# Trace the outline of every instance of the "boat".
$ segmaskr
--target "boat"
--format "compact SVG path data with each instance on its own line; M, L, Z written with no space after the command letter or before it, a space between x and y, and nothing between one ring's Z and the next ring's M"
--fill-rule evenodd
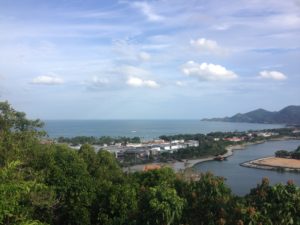
M220 155L217 156L213 159L217 161L221 161L225 160L225 157L224 157Z

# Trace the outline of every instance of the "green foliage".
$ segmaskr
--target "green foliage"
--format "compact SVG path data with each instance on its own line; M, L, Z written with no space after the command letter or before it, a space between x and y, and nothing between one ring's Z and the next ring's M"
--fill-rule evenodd
M0 169L0 224L44 224L37 220L30 222L32 217L34 217L37 210L39 210L43 208L48 210L53 206L54 202L52 198L51 193L48 188L44 185L33 180L26 181L22 170L20 170L21 163L18 161L14 161L4 166L6 167ZM44 199L43 197L43 202L37 200L37 199L41 200L41 193L48 193ZM26 223L23 221L27 221Z
M37 131L36 127L37 128L43 127L43 123L39 120L28 120L25 113L16 111L10 106L8 102L0 102L0 133L3 132L18 132L33 131Z
M201 175L199 180L191 182L188 186L188 191L183 193L188 203L185 209L184 219L187 224L202 224L204 225L217 224L217 221L221 219L225 220L227 214L226 209L229 207L232 197L230 189L224 184L224 179L220 177L216 177L209 173Z
M167 152L161 154L162 158L169 159L169 158L173 158L178 160L185 159L200 158L206 156L218 155L226 153L226 149L224 148L228 145L225 142L221 141L215 142L213 139L214 135L192 134L181 134L177 135L167 136L164 135L159 137L165 141L169 141L182 139L187 141L188 140L195 140L199 142L199 146L195 147L189 147L175 151L171 154Z
M226 153L227 152L224 147L220 145L217 143L206 143L208 144L203 144L197 147L189 147L184 149L180 149L172 154L172 156L176 159L186 159L199 158L207 156L221 155Z
M284 185L280 184L271 186L267 178L245 197L239 197L232 195L230 190L225 184L223 178L216 177L211 174L202 174L198 180L191 180L177 174L169 168L131 174L124 173L113 155L106 151L95 152L92 146L84 143L78 152L65 145L57 144L41 144L39 128L41 124L39 120L32 121L27 119L24 113L17 112L6 102L0 102L0 224L7 225L15 224L20 225L77 225L85 224L98 225L119 225L123 224L134 225L144 224L149 225L157 225L182 224L189 225L262 224L270 225L289 224L300 225L300 189L291 181ZM214 137L233 135L228 133L212 133L208 135L194 135L164 136L165 139L191 139L198 140L201 147L178 152L176 157L192 157L224 150L225 143L221 141L216 143L212 141ZM285 128L278 130L281 136L292 131ZM295 154L300 152L300 146L292 153L292 157L299 157ZM124 144L129 139L122 139ZM105 141L111 141L108 137Z
M172 135L168 136L164 135L160 136L159 138L166 141L179 140L183 139L183 140L187 141L188 140L201 140L206 138L204 134L179 134L177 135Z
M129 224L135 224L135 218L137 211L137 199L136 190L129 184L114 184L110 182L102 182L98 187L96 191L96 197L92 206L92 224L114 225Z
M275 154L276 157L280 157L285 158L290 157L294 159L300 159L300 145L296 150L292 151L280 150L276 151Z
M296 159L300 160L300 151L295 151L291 153L291 157L294 159Z
M286 150L279 150L275 152L275 155L276 157L285 158L290 156L290 152Z
M18 225L46 225L46 224L36 220L25 220L27 221L23 221Z
M123 179L123 173L117 161L114 156L114 155L107 151L103 150L98 152L96 157L98 165L98 166L95 173L95 178L97 179L106 180L104 179L109 180L118 181Z
M60 137L57 139L59 143L69 143L73 145L85 144L100 145L109 145L117 143L121 143L121 144L125 145L128 143L140 143L141 141L139 137L135 137L131 138L127 137L115 137L115 138L107 136L98 137L90 136L77 136L75 137L70 138L64 137Z
M43 124L40 120L31 120L27 119L25 113L16 111L10 106L8 102L0 102L0 166L4 166L5 161L22 160L27 154L29 149L36 144L37 140L45 134L43 131L39 131Z
M88 144L85 144L81 146L78 152L80 158L81 157L83 159L87 166L87 169L90 174L90 175L94 176L96 172L98 165L99 167L97 160L97 156L95 150L92 146Z
M271 187L267 178L264 178L261 184L257 186L257 188L251 190L250 194L246 198L248 204L251 205L265 217L269 224L279 225L282 224L300 224L300 191L298 187L290 180L286 185L278 184Z
M234 122L238 122L259 123L267 123L284 124L282 123L289 124L300 124L300 106L288 106L277 112L271 112L263 109L259 109L242 114L243 113L239 113L231 117L219 118L208 119L204 119L204 120L209 121L217 121Z
M87 170L86 165L76 152L63 145L56 145L48 156L45 172L45 183L54 189L56 193L56 198L58 202L55 211L55 224L90 224L90 216L89 207L93 198L93 190L92 180Z
M141 186L148 187L152 187L160 185L163 185L173 187L176 177L174 171L170 168L166 167L158 170L152 170L145 172L138 172L133 175L136 180L137 183Z
M139 205L139 209L138 224L156 225L157 224L168 225L180 220L182 212L184 205L184 199L180 198L177 194L176 190L172 188L167 187L163 185L142 189L140 194Z

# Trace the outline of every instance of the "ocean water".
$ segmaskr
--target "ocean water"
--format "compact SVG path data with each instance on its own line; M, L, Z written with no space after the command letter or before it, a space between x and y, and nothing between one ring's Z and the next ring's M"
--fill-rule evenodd
M123 136L132 137L137 136L146 140L157 138L161 135L188 134L202 133L205 134L211 132L222 131L220 132L233 131L239 131L256 130L278 128L283 127L283 125L275 124L265 124L243 123L217 122L194 120L49 120L45 122L45 129L50 137L54 138L62 136L66 137L83 136L110 136L114 137Z

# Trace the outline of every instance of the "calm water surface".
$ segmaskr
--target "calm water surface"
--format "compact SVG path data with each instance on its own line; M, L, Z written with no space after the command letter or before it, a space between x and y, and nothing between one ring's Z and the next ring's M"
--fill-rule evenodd
M240 123L218 122L214 122L195 120L53 120L49 121L45 121L45 130L48 132L49 136L53 138L61 136L69 137L78 136L111 136L115 137L120 136L124 136L131 137L138 136L145 139L151 139L159 137L161 135L170 135L187 133L191 134L200 133L206 133L218 131L224 132L227 131L240 131L255 130L276 128L283 127L282 125Z
M202 163L195 165L195 169L199 171L204 172L209 171L218 176L222 176L226 178L226 182L231 188L234 193L239 195L243 195L249 193L250 189L256 187L257 184L260 183L263 177L268 177L272 184L279 183L285 183L290 179L294 180L295 183L300 186L300 173L285 172L281 172L242 167L239 164L246 161L264 157L267 156L273 156L275 151L282 149L293 150L297 148L300 144L300 140L293 140L291 141L272 141L261 144L253 145L249 146L243 150L239 150L235 151L233 156L230 157L225 161L220 162L216 161L210 161Z

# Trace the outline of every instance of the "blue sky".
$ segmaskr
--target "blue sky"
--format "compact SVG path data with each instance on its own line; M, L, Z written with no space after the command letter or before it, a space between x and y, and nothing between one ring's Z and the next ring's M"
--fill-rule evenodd
M216 0L207 1L195 0L112 1L88 0L24 0L18 1L0 0L0 100L8 100L16 109L26 112L31 118L52 119L185 119L225 116L260 108L271 110L278 110L288 105L300 105L300 0L230 0L226 1Z

